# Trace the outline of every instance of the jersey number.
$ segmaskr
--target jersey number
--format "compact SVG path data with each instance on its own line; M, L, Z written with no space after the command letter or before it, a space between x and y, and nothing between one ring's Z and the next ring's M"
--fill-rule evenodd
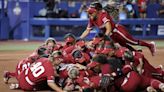
M37 77L44 73L45 70L44 67L43 67L41 62L38 62L34 64L30 67L30 69L34 77Z
M26 63L28 64L23 64L22 67L22 71L26 69L30 66L30 63Z

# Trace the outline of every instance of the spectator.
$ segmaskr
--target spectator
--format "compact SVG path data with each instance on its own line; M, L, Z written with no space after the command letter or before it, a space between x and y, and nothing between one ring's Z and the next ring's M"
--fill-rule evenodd
M127 14L126 10L123 5L120 5L119 12L119 20L122 20L127 19Z
M158 14L160 18L164 18L164 0L162 0L160 6L159 11L158 9Z
M130 0L128 0L126 4L125 3L125 7L127 10L127 17L129 18L133 18L134 16L134 12L135 14L133 7L133 6Z
M158 18L158 14L157 14L160 6L158 2L158 0L150 0L150 1L147 7L147 18ZM158 27L158 25L151 25L150 28L150 35L157 35Z
M132 3L132 4L134 11L134 16L132 17L136 18L139 18L139 11L138 6L136 0L133 0Z
M147 1L145 0L138 0L138 5L140 16L141 18L145 18L146 16Z
M70 14L70 18L78 18L79 16L79 14L77 10L76 11Z
M158 18L158 11L160 7L158 0L150 0L147 6L147 11L146 9L147 16L145 17L150 18Z
M114 21L118 21L119 19L119 11L118 6L114 0L109 0L107 6L106 4L103 8L106 12L107 10L107 13L111 16Z
M59 18L68 18L68 12L65 8L64 10L60 9L59 12Z
M82 4L79 10L80 18L83 19L88 19L88 15L86 11L87 7L87 5L86 4Z

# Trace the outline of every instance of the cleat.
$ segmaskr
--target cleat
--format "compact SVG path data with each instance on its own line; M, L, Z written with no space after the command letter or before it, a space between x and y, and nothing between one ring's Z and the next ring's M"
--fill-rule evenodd
M9 80L11 77L9 76L10 72L8 71L4 71L4 76L3 74L4 79L3 77L5 83L7 84Z
M164 66L160 64L157 68L160 68L162 71L164 68L162 67Z
M149 87L148 86L146 90L148 91L146 92L157 92L157 90L150 86Z
M18 89L19 88L19 84L15 83L16 84L13 83L12 84L11 83L9 87L11 90Z
M156 51L156 45L154 41L150 42L151 46L150 50L152 54L152 56L154 56Z
M163 92L164 92L164 83L163 83L159 85L160 90Z

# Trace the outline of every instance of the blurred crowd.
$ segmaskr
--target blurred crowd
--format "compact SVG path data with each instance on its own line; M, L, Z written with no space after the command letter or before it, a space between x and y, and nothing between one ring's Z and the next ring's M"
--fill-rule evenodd
M57 5L62 4L60 3L64 1L59 0L35 0L38 1L44 1L46 3L46 7L45 8L40 10L39 13L40 16L43 16L55 18L80 18L87 19L88 17L86 10L90 2L94 1L98 1L102 3L103 7L106 7L107 5L114 8L117 12L116 13L118 19L123 20L121 19L134 18L163 18L164 16L164 0L89 0L91 1L83 0L77 0L79 1L71 0L65 1L68 5L68 7L75 7L75 3L80 2L81 2L81 7L77 10L73 11L75 12L69 13L69 9L62 9ZM111 15L112 17L112 14Z

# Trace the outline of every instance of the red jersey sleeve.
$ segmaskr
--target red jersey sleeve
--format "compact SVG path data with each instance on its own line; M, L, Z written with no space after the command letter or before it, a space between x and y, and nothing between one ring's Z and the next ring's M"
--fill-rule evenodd
M106 22L110 22L110 23L112 27L113 30L115 27L115 23L110 15L106 12L102 12L101 17L103 25L104 24L108 23Z
M109 15L105 12L103 12L101 16L102 21L104 24L108 22L110 22L111 19Z
M46 68L45 72L46 70L47 82L53 82L54 84L54 75L55 75L54 71L55 71L51 63L49 62L48 63L47 61Z

